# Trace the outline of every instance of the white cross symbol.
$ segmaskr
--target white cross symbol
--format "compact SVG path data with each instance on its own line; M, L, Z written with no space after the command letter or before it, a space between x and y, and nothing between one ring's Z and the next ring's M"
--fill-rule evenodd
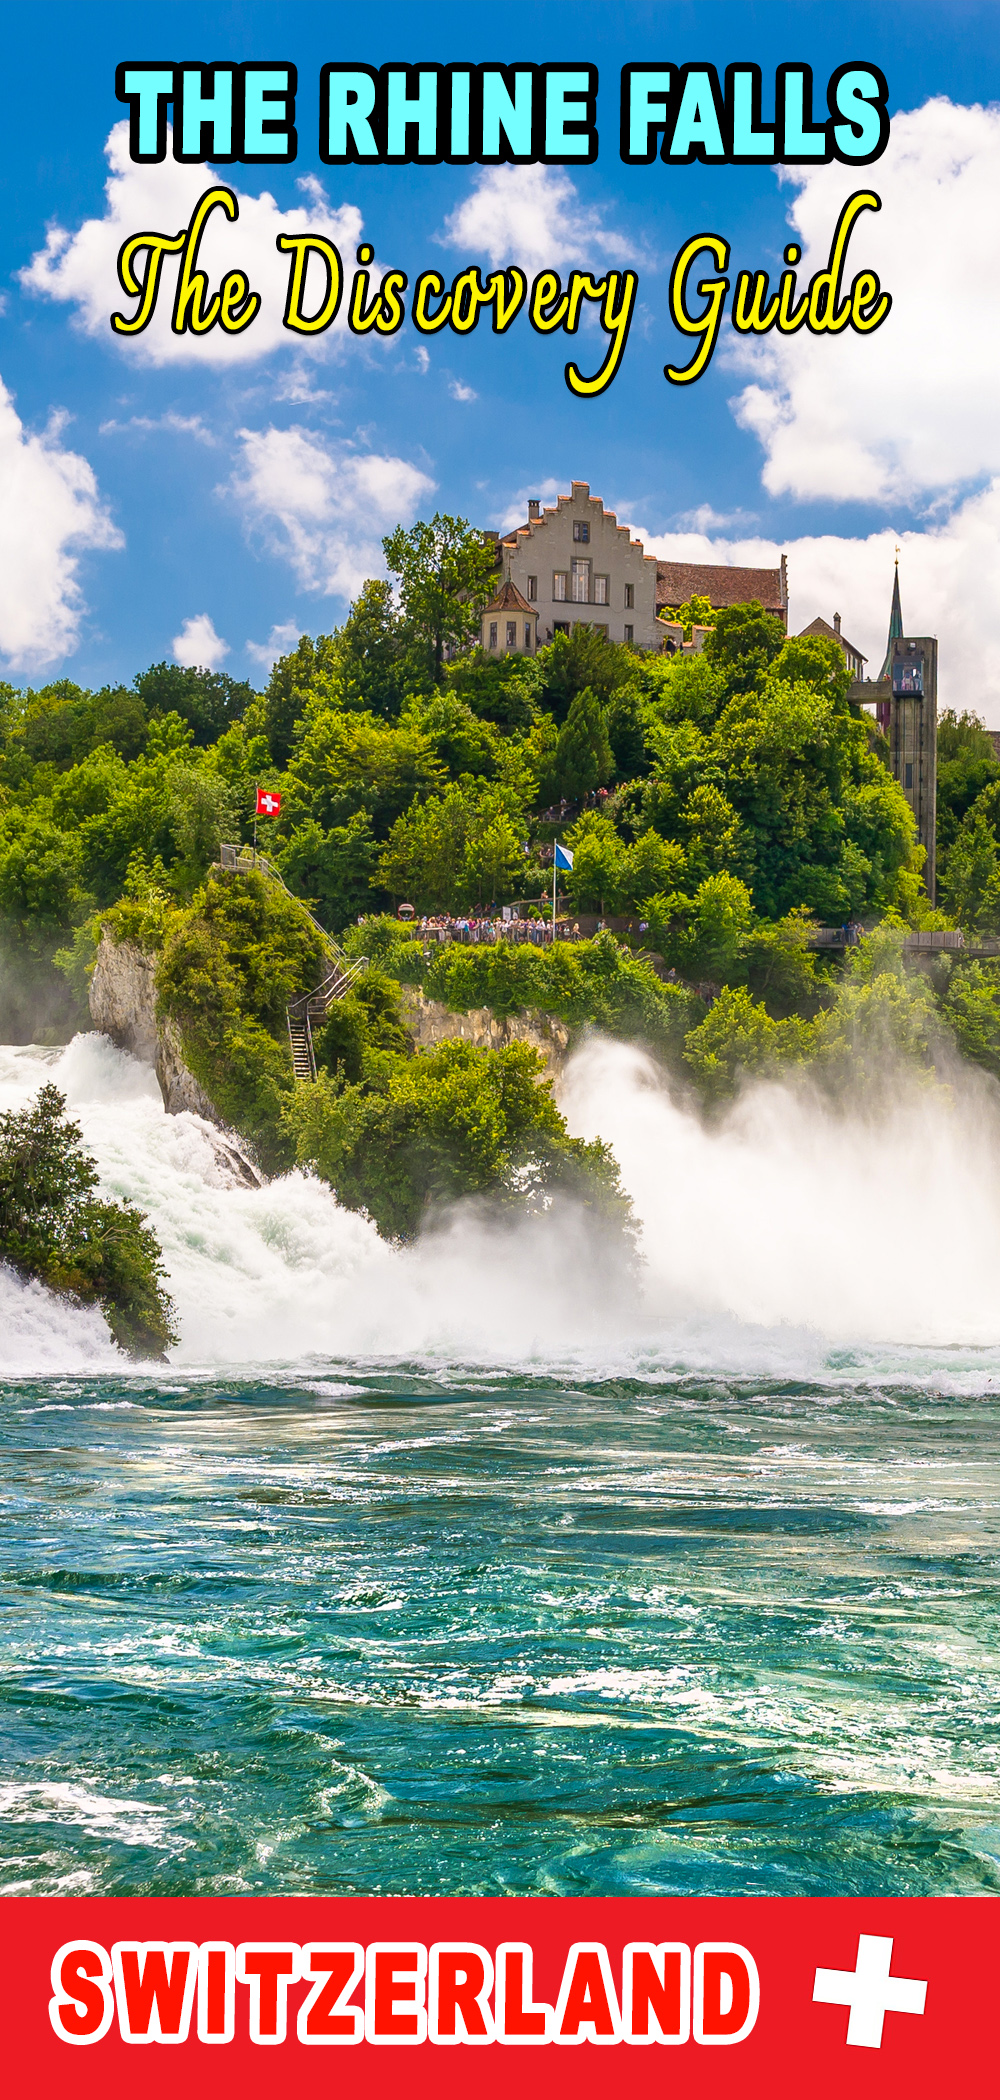
M269 794L265 794L262 798L262 806L266 813L272 813L275 806L275 798Z
M884 2013L891 2011L922 2015L925 2009L927 1981L890 1976L893 1938L860 1934L855 1972L816 1968L813 2001L850 2006L846 2040L848 2045L881 2048Z

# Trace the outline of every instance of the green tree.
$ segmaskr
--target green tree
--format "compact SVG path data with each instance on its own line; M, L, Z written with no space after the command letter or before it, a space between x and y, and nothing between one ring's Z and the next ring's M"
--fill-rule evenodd
M704 1020L686 1036L683 1057L708 1101L720 1102L732 1095L747 1076L777 1074L783 1067L800 1064L809 1052L810 1040L808 1025L798 1018L777 1021L743 988L723 989Z
M190 725L197 745L208 746L235 721L240 719L254 698L253 688L245 681L235 681L228 674L172 664L162 661L137 676L133 684L148 716L176 714Z
M684 639L688 642L692 641L694 625L709 627L713 625L716 617L712 606L711 599L703 594L692 593L689 599L673 610L660 615L672 623L682 625Z
M170 1299L165 1291L159 1244L140 1212L131 1205L94 1197L98 1177L94 1161L83 1151L79 1126L65 1119L65 1097L49 1084L24 1110L0 1113L0 1258L80 1303L99 1302L118 1345L134 1356L160 1358L177 1338Z
M606 726L613 759L613 778L620 782L642 777L649 769L645 738L642 699L636 687L626 686L613 691L606 710Z
M962 964L952 972L942 1004L944 1016L953 1030L962 1054L982 1066L1000 1080L1000 971L997 964L971 961Z
M184 873L185 886L192 889L203 879L208 868L218 857L221 843L239 841L241 826L240 812L235 796L223 777L205 766L178 764L171 767L168 779L170 798L170 821Z
M271 671L263 702L262 723L273 761L279 768L286 765L293 749L295 726L303 714L310 693L338 674L340 655L337 635L319 635L314 642L308 635L302 635L294 649L276 660Z
M979 716L968 710L959 715L953 710L944 710L939 718L937 748L937 846L939 879L947 870L947 858L963 819L985 789L1000 777L1000 766L991 740Z
M588 686L574 697L559 736L555 754L555 774L560 792L569 800L577 800L604 784L610 777L613 764L604 711L595 693Z
M390 584L382 579L368 579L339 633L337 657L343 684L343 705L356 705L390 721L399 714L406 691L406 636L404 626L396 609Z
M478 716L509 731L528 728L534 716L537 697L542 687L537 658L514 654L494 657L477 647L445 665L445 684Z
M277 858L280 872L293 893L315 906L322 923L331 931L337 934L370 903L378 850L367 813L363 809L350 818L348 823L325 831L311 817L295 826Z
M629 647L612 643L590 622L575 622L569 635L558 634L538 652L536 660L541 696L560 722L564 721L575 697L585 689L591 690L605 706L618 688L634 680L636 673L636 657Z
M445 651L467 647L478 634L480 611L496 581L496 544L462 519L438 513L428 522L420 521L407 530L400 525L382 541L388 569L397 579L404 624L425 648L434 684L441 682Z
M344 1206L369 1212L386 1238L411 1238L431 1211L467 1196L487 1197L502 1207L531 1209L549 1205L556 1194L568 1195L627 1234L631 1215L608 1147L570 1138L554 1102L539 1053L521 1042L485 1052L464 1041L449 1041L415 1057L384 1059L375 1086L344 1084L323 1074L314 1086L300 1088L285 1112L300 1164L313 1166L335 1189Z
M942 902L958 923L972 934L990 937L1000 932L1000 842L985 807L977 801L962 822L950 851L941 884Z
M366 811L376 838L384 839L395 820L415 797L423 798L443 786L448 775L432 739L410 715L391 725L368 713L321 708L311 715L289 768L281 825L285 836L309 815L326 831L347 824L353 816Z
M186 1061L220 1113L257 1146L266 1167L287 1164L288 1148L281 1126L282 1102L293 1085L285 1014L290 1001L313 989L324 975L330 958L304 907L273 882L254 872L221 871L210 879L189 908L170 915L156 974L159 1007L179 1025Z
M515 800L504 788L466 779L422 803L416 800L393 826L378 868L380 880L392 898L404 898L422 910L449 910L490 904L515 888L524 866L525 827Z
M780 655L785 644L784 628L779 618L765 613L758 601L722 608L715 615L714 625L705 640L704 655L711 669L721 674L730 695L753 691Z

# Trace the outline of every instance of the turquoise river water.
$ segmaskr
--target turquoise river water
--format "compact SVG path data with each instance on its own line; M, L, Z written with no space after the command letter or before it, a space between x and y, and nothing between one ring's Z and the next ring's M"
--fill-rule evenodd
M646 1073L609 1045L566 1092L578 1128L608 1124L648 1229L642 1303L605 1302L583 1244L497 1236L473 1217L404 1258L300 1176L258 1191L229 1187L203 1125L163 1115L142 1070L91 1037L60 1053L0 1052L3 1105L51 1075L70 1096L110 1186L142 1199L162 1232L185 1334L169 1367L125 1368L100 1323L0 1274L0 1604L0 1893L940 1894L1000 1888L1000 1438L994 1139L984 1103L913 1108L937 1185L923 1198L965 1238L909 1277L923 1225L915 1190L889 1191L901 1133L835 1133L773 1096L711 1139L662 1099ZM870 1174L909 1215L908 1260L874 1229ZM787 1306L766 1300L768 1275L792 1264Z

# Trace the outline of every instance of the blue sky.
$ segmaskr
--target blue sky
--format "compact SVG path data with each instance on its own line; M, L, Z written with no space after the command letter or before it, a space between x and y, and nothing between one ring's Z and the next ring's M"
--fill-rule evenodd
M487 13L472 45L467 7L421 6L126 4L35 3L4 11L8 97L3 142L1 378L12 399L0 461L7 484L8 603L0 603L0 645L11 676L104 682L169 655L189 621L226 670L264 682L269 637L330 628L396 511L408 519L439 506L491 525L580 477L658 548L724 560L789 547L795 625L840 609L846 630L873 654L889 600L892 544L901 539L906 624L942 635L951 645L952 698L975 704L975 634L995 631L1000 417L990 362L999 123L971 106L1000 98L1000 12L995 5L588 5ZM232 168L225 176L247 200L269 191L279 213L308 206L310 222L370 239L380 264L453 273L487 253L475 240L542 245L588 267L636 258L640 306L619 376L600 400L574 400L562 381L566 339L533 337L522 316L506 338L400 335L376 348L333 331L314 356L286 341L219 362L191 343L183 358L154 363L146 343L116 341L102 316L120 303L113 254L139 198L175 231L179 180L193 196L210 178L175 166L120 172L119 231L105 229L106 140L125 114L114 98L114 66L124 59L292 59L299 69L299 156L293 168ZM882 223L857 236L856 267L873 257L897 303L880 342L790 340L751 371L729 341L696 387L668 388L661 368L683 350L666 314L669 261L688 234L711 229L732 241L734 265L776 269L798 197L809 254L823 255L839 207L859 180L840 166L782 185L774 169L625 167L617 155L618 74L625 61L757 60L767 81L781 60L807 60L819 84L845 59L871 59L887 74L895 124L889 156L860 177L883 195ZM492 60L591 59L600 70L598 163L570 171L482 171L472 168L324 168L316 151L318 75L324 60ZM249 259L273 243L273 223L245 217ZM29 285L20 280L54 225L62 230ZM956 245L932 233L935 210L956 226ZM985 284L970 294L963 241ZM937 96L934 120L914 116ZM968 590L977 606L969 642Z

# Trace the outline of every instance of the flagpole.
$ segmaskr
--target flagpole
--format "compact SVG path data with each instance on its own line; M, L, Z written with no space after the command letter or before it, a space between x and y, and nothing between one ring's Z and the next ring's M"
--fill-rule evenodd
M553 869L552 925L552 941L554 945L556 935L556 893L557 873L556 848L554 844Z

